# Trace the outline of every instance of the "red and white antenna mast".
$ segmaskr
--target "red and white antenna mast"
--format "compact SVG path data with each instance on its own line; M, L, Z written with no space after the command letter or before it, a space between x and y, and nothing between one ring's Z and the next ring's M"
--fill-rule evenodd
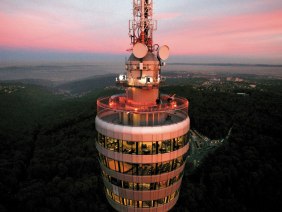
M149 51L153 52L153 31L157 29L157 21L153 20L153 0L133 0L133 20L129 20L129 35L131 39L131 43L133 46L137 43L141 43L146 45L147 46Z

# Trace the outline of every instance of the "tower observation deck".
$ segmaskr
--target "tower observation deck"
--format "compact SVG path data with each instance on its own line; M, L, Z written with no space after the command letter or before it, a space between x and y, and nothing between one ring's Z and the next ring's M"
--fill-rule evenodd
M188 116L188 100L174 95L160 94L159 88L162 81L161 69L169 55L169 49L167 45L161 46L153 43L153 32L157 27L157 23L153 18L153 0L133 0L133 19L129 23L129 34L132 46L132 53L126 63L126 73L119 75L116 79L117 84L125 87L125 93L97 99L97 114L95 122L98 135L96 146L99 153L99 160L102 172L106 196L111 206L118 211L168 211L175 205L178 199L189 145L187 134L190 128L190 120Z

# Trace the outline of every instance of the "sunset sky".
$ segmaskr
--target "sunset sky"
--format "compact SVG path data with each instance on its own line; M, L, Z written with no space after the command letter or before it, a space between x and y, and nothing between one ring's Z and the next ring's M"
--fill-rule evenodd
M0 0L0 63L12 63L16 61L51 60L105 60L107 57L116 60L128 55L125 49L129 48L130 41L128 37L128 21L132 16L132 0L20 0ZM158 29L155 33L154 40L161 45L166 44L170 46L172 57L171 61L184 62L195 62L208 63L212 62L259 63L282 64L282 0L277 0L154 0L154 18L158 20Z

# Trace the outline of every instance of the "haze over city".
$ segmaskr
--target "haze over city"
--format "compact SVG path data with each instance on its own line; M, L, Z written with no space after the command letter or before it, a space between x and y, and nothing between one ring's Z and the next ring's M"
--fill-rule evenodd
M114 0L98 1L82 0L84 1L70 0L51 1L33 0L28 1L20 0L11 1L7 0L0 0L0 65L11 65L20 63L31 64L51 62L123 62L124 58L128 53L125 47L130 48L128 36L128 21L132 15L127 12L132 10L129 1ZM225 0L217 0L213 1L205 0L176 0L172 1L162 0L155 0L154 18L158 21L158 30L155 34L155 41L161 44L168 44L171 48L171 58L168 62L214 63L280 64L282 60L282 21L282 2L278 0L239 0L235 1Z

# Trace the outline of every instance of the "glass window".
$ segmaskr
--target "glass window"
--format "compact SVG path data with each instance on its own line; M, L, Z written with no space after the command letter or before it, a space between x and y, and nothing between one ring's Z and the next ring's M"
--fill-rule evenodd
M184 144L183 136L182 136L178 138L177 139L177 145L180 147L178 148L182 148Z
M126 154L131 154L136 153L136 146L135 142L123 141L123 145L122 152Z
M157 154L157 150L156 143L158 142L152 142L152 154Z
M164 202L164 198L157 200L158 205L161 204L165 203Z
M141 175L138 173L140 173L139 169L140 171L139 164L135 164L133 167L133 175Z
M120 186L119 181L119 180L115 178L111 178L110 182L114 185L119 186Z
M169 180L169 186L174 184L177 180L176 176L175 178L174 176L173 178Z
M162 154L163 153L166 153L172 151L171 144L171 140L166 140L162 142L161 145L161 150L163 150Z
M167 187L167 181L163 181L159 182L159 189L162 189Z
M157 183L151 183L150 186L150 190L156 190L157 188Z
M118 161L108 158L103 155L99 153L99 156L100 160L105 166L114 171L135 175L146 176L155 175L172 171L178 168L185 162L185 157L186 159L187 155L181 156L173 160L160 163L146 164L136 164Z
M123 188L128 189L129 187L129 182L125 181L121 184L123 184Z
M127 206L127 199L123 198L122 199L123 205Z
M153 164L151 164L151 175L153 175L157 174L157 164L155 163Z
M139 186L139 190L150 190L150 183L140 183Z
M113 198L113 200L119 203L121 203L120 198L120 197L114 194L112 194Z
M145 155L152 154L152 142L139 142L138 148L139 152L137 153Z
M137 153L138 155L142 155L142 145L143 147L142 142L138 142L137 145Z
M128 200L128 205L130 206L134 206L133 201L134 200Z
M169 202L168 199L170 198L166 197L165 196L164 201L165 204Z
M152 207L152 201L143 201L142 206L144 208L148 208Z
M188 143L187 135L186 135L176 138L168 140L152 142L139 142L123 141L121 140L108 137L101 134L98 134L98 143L109 150L119 152L126 154L135 154L144 155L157 154L161 154L170 152L175 151L181 148Z
M117 139L109 138L111 137L106 137L106 148L112 151L118 151L119 145L119 143Z
M134 190L139 190L139 184L137 183L133 183L133 186Z
M138 207L137 203L138 201L133 200L133 205L134 207Z
M125 169L124 162L119 162L120 168L120 172L123 173L125 172Z
M99 153L99 157L102 164L107 167L106 159L105 156Z
M176 160L173 160L171 166L171 171L175 170L177 167L177 165Z
M175 138L173 139L172 140L173 150L175 151L179 149L179 147Z
M155 190L166 187L170 186L179 181L183 175L183 170L179 175L172 178L166 181L159 183L160 182L152 183L140 183L135 185L137 186L131 184L131 188L129 188L129 182L120 180L115 178L108 175L104 172L102 172L104 177L110 182L113 184L118 186L122 188L129 189L133 189L137 188L139 190Z
M122 140L118 140L119 142L119 148L118 152L123 152L123 141Z
M106 192L110 197L111 195L111 194L109 190L107 189L106 188Z
M132 174L133 166L133 164L128 163L124 162L120 162L122 168L121 169L122 174L123 173Z
M134 183L133 182L129 182L129 189L134 190Z
M178 195L179 191L179 190L176 191L172 194L164 198L158 199L158 200L140 201L133 200L120 197L107 189L105 189L106 194L110 197L116 202L123 205L126 205L134 207L145 208L156 207L167 203L171 201Z
M152 173L152 166L149 164L139 164L138 173L138 175L144 175L142 176L147 175L151 175Z
M169 172L171 169L170 161L166 162L165 161L162 165L161 163L161 169L160 167L161 173Z
M165 146L164 142L158 142L159 149L159 153L166 153L167 152L166 145Z
M105 136L99 133L98 134L98 143L103 147L105 147Z
M107 159L108 164L108 168L112 170L117 171L119 172L119 168L118 161L116 161L110 158Z
M153 207L157 207L158 205L157 200L153 200Z

